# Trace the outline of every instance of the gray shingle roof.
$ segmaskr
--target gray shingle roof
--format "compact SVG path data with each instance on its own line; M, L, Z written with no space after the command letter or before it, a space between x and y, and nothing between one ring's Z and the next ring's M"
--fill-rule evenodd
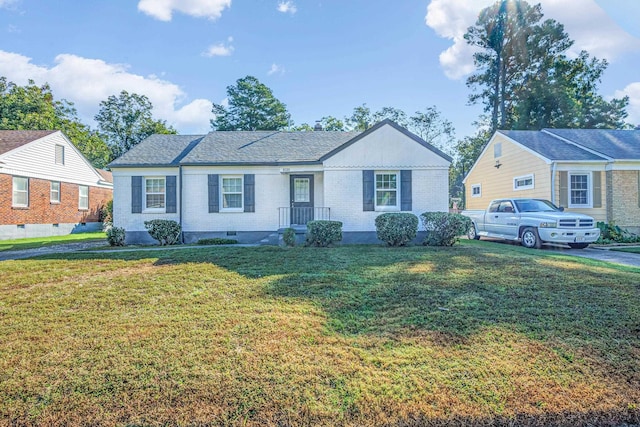
M569 140L584 147L602 154L608 157L619 160L640 160L640 130L616 130L594 129L546 129L544 130L565 139Z
M501 129L500 133L514 140L533 151L550 160L559 161L567 160L572 161L604 160L606 159L555 137L547 133L539 131L502 131Z
M311 132L265 131L217 131L204 135L183 136L179 135L152 135L111 163L109 167L135 167L193 165L268 165L320 163L326 158L384 125L388 124L449 161L452 159L434 147L389 120L384 120L364 132L321 131Z
M112 162L109 166L113 167L124 166L177 166L183 158L203 137L202 135L173 135L155 134L147 138Z
M544 129L540 131L497 131L550 160L563 161L587 161L592 160L603 161L609 158L616 160L640 160L640 130L575 129Z
M271 164L317 162L327 153L341 146L359 134L359 132L333 132L329 131L315 132L246 131L236 131L222 132L210 132L200 143L184 157L182 164Z

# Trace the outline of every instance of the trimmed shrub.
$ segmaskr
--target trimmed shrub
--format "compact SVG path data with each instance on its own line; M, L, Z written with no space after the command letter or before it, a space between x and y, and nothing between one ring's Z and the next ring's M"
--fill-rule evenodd
M106 237L108 242L110 246L125 246L125 228L110 226L106 231Z
M197 242L198 245L219 245L236 244L239 242L238 241L234 239L218 238L207 238L203 239L199 239Z
M292 228L288 228L284 230L283 237L283 241L285 245L290 247L294 247L296 243L296 239L295 230Z
M384 241L390 246L404 246L416 237L419 221L417 216L411 213L384 213L376 217L375 222L378 239Z
M176 221L170 220L154 219L156 220L145 221L144 224L151 237L159 242L160 245L171 245L179 243L181 231L181 226Z
M334 243L340 242L342 239L342 222L337 221L319 220L316 220L307 222L306 244L310 246L326 247Z
M433 246L452 246L458 241L460 236L465 235L472 224L470 218L457 213L435 212L426 212L421 215L421 220L427 234L423 244Z

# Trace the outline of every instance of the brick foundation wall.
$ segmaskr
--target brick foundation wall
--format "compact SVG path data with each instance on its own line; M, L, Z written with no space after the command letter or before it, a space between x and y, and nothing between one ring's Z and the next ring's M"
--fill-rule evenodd
M0 225L29 224L44 224L98 222L101 208L112 198L112 189L89 186L89 209L83 210L78 209L79 192L78 185L65 182L60 183L60 203L50 203L50 181L33 178L29 178L29 208L12 208L13 183L11 175L0 174Z

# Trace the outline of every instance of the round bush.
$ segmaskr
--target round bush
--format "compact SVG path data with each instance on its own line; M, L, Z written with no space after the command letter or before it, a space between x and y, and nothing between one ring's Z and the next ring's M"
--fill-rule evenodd
M390 246L404 246L416 237L418 226L418 220L417 216L411 213L385 213L376 217L375 222L378 239L384 241Z

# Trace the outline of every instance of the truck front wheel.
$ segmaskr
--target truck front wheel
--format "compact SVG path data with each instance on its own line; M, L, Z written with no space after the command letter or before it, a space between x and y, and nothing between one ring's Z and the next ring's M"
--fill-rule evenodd
M542 245L542 241L541 241L536 228L528 227L523 230L521 238L521 243L523 247L531 248L540 249Z
M473 240L478 240L481 238L480 237L477 233L476 229L475 224L472 223L468 230L467 235L468 239Z

